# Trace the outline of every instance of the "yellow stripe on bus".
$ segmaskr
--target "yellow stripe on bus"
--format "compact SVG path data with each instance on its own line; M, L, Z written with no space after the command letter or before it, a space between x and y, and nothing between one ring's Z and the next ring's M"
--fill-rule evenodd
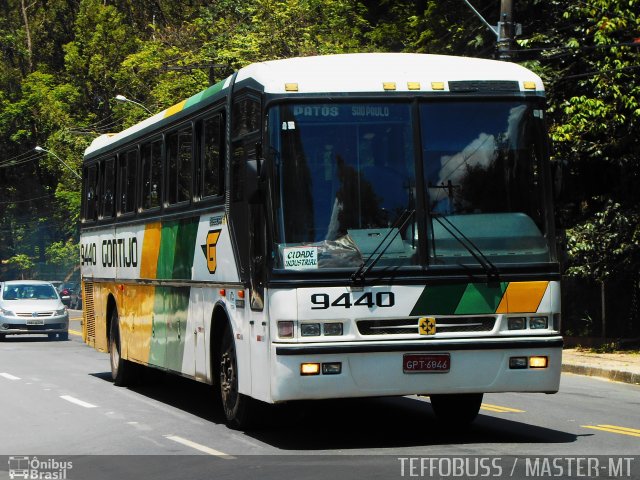
M176 113L180 112L183 108L187 100L183 100L183 101L166 109L164 113L164 118L166 118Z
M158 257L160 249L161 233L162 226L161 222L146 224L144 235L140 271L140 278L155 279L157 275L157 271Z
M510 282L498 307L496 313L535 313L539 306L549 284L549 281L537 281L533 282Z

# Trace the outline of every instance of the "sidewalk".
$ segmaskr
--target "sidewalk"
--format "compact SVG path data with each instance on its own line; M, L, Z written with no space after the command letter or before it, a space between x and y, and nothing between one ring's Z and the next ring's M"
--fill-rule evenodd
M614 353L593 353L586 351L578 351L575 349L563 349L562 371L576 374L603 377L616 381L640 385L640 354Z

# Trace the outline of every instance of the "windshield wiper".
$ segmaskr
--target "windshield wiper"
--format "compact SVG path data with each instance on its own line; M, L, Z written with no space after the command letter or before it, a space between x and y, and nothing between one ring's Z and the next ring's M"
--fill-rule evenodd
M490 282L499 278L499 272L497 268L471 240L444 215L432 212L431 217L437 221L455 240L463 246L484 269ZM434 255L435 253L435 238L434 240Z
M390 228L382 240L378 243L376 247L361 265L351 276L352 283L364 282L366 276L384 254L397 236L411 218L415 212L415 209L405 209L402 213ZM395 232L387 242L387 240L393 231ZM374 256L376 258L371 261Z

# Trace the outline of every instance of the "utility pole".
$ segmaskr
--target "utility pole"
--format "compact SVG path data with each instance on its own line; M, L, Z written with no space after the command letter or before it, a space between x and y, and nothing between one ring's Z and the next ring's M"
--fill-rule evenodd
M496 37L496 46L499 60L510 61L514 57L513 53L515 46L515 36L521 34L521 25L513 23L513 0L501 0L500 17L496 26L491 25L473 6L469 0L462 0L473 12L492 32Z
M512 0L501 0L500 18L498 24L498 32L497 47L499 59L507 61L512 59L512 53L515 43L514 39L515 35L515 25L513 21L513 7Z

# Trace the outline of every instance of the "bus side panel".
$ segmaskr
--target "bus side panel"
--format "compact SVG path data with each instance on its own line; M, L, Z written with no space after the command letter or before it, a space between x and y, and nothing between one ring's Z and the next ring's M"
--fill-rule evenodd
M103 283L94 283L94 300L95 322L95 344L94 348L99 351L106 352L108 351L108 332L106 331L107 323L107 314L106 309L109 290Z
M195 247L196 251L193 257L193 264L191 270L191 279L201 281L212 281L224 283L231 282L235 283L240 282L237 264L231 242L227 220L222 209L200 217L195 238Z
M153 334L154 314L154 306L156 290L155 286L137 285L129 285L125 287L126 309L130 316L132 321L132 329L129 336L127 350L128 354L128 358L144 364L148 364L151 345L151 339Z
M191 287L173 287L165 290L164 299L164 305L166 322L166 362L164 366L171 371L186 373L182 372L183 356L185 349L185 342L187 322L187 314L189 306L190 293Z

